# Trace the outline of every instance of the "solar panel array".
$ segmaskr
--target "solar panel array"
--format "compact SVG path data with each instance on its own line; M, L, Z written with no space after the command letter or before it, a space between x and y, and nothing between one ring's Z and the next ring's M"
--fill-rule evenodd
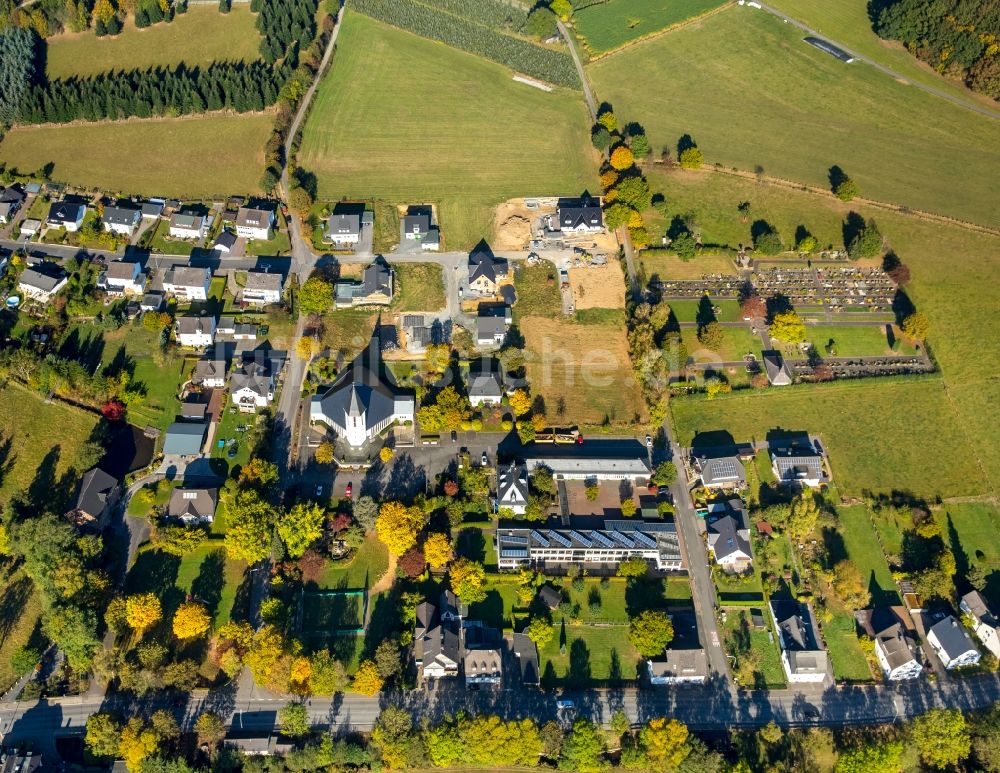
M718 459L711 462L712 470L712 475L714 479L739 479L736 464L732 459Z
M572 542L563 535L558 532L551 530L549 530L548 534L552 540L568 548L572 547Z
M592 547L593 545L592 541L579 532L574 530L569 532L570 537L574 539L578 542L586 547Z
M632 536L637 542L650 548L656 548L656 541L645 533L635 531Z
M549 547L550 543L548 539L542 535L538 530L532 530L530 534L538 543L544 547Z
M599 544L610 548L614 548L614 542L602 533L597 531L591 531L590 533L593 540Z
M528 537L517 535L510 534L502 536L502 542L512 545L519 545L528 546Z
M652 522L621 520L607 520L605 523L605 529L625 533L644 532L648 533L655 532L675 532L676 528L673 523L661 522Z
M500 558L528 558L529 554L528 549L501 549L500 554Z
M608 534L613 539L626 547L631 548L635 547L634 541L630 538L618 531L609 531Z

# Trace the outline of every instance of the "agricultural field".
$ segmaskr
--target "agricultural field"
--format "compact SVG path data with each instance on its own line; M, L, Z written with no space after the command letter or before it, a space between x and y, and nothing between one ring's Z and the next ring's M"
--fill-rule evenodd
M545 400L548 413L562 420L588 425L615 424L634 424L646 419L646 405L635 381L629 357L625 331L621 325L607 324L581 324L567 321L537 317L523 317L518 324L526 342L528 378L534 395L541 395Z
M190 67L204 66L217 61L251 61L258 58L260 37L255 27L256 18L247 5L236 4L228 14L221 14L215 5L193 5L171 23L160 23L144 29L137 29L130 16L120 35L99 37L91 30L79 33L65 33L46 39L46 75L50 80L89 76L105 72L175 66L182 63Z
M580 93L559 88L549 93L512 81L509 69L356 14L347 14L338 41L337 62L319 88L303 136L298 164L317 176L319 196L324 199L378 199L400 203L432 200L438 207L444 249L467 249L492 232L493 208L502 201L520 195L562 194L596 188L597 159L587 136L588 119Z
M996 104L987 98L967 89L960 83L942 76L908 52L900 42L881 39L873 30L866 0L841 0L835 3L824 0L774 0L770 5L805 23L823 35L861 55L893 70L900 75L917 83L922 83L964 99L969 102L989 106L996 110Z
M932 415L919 418L931 437L951 437L975 468L971 477L952 475L948 488L962 494L977 494L1000 487L1000 448L982 419L1000 399L1000 384L989 376L1000 368L1000 349L984 345L979 331L993 329L998 319L993 289L1000 280L1000 266L994 258L1000 249L1000 238L949 225L842 202L837 199L704 170L697 172L665 172L655 168L646 170L653 190L663 192L674 214L692 213L707 242L734 245L750 241L750 223L760 218L775 226L787 242L801 225L816 237L821 245L843 245L842 227L848 212L855 211L867 218L875 218L892 249L910 267L913 279L905 290L918 309L929 315L932 326L930 344L948 391L934 390ZM860 388L871 395L866 399L882 432L895 425L897 445L903 447L912 436L902 423L892 418L876 397L882 385L872 382ZM655 257L656 265L665 260L686 268L703 267L703 273L717 273L716 259L696 258L690 261ZM751 203L752 211L747 223L743 222L736 206L745 200ZM840 405L829 405L824 423L833 424ZM948 424L938 430L935 417L947 417ZM929 476L922 484L925 489L933 485ZM987 490L980 468L990 482ZM937 450L951 449L945 442ZM887 474L886 484L896 488Z
M697 22L588 65L588 71L599 97L612 103L620 119L644 124L655 152L666 146L674 155L679 138L689 134L704 152L706 161L751 170L758 166L770 175L827 187L829 169L837 164L856 180L863 196L996 226L997 216L991 191L1000 166L994 120L896 82L871 68L850 66L802 42L800 32L771 15L735 6ZM752 142L745 135L745 126L754 126ZM736 113L742 117L737 123L726 118ZM723 53L705 57L706 50Z
M686 260L674 255L660 254L651 254L647 251L642 251L637 258L637 269L640 279L650 280L654 278L667 279L697 279L707 273L732 275L737 273L736 267L731 257L727 255L701 255L694 259ZM647 224L651 234L664 235L669 224L654 212L650 211L646 214ZM656 180L655 169L645 172L652 186ZM684 201L677 201L676 206L683 207Z
M174 196L190 199L205 198L228 193L257 193L264 162L264 144L272 130L273 118L269 113L258 114L201 116L35 127L17 127L8 132L0 144L0 163L31 173L51 162L53 180L128 194Z
M15 492L26 490L44 497L52 495L61 499L72 495L77 483L77 477L69 475L78 448L89 439L99 419L97 415L54 401L47 404L41 395L8 381L0 390L0 502L6 503ZM65 502L59 501L53 504L60 506Z
M709 400L701 398L678 398L669 402L680 445L689 445L697 433L728 430L736 440L764 439L770 431L806 431L820 435L829 454L835 480L844 494L859 495L867 488L873 491L908 490L922 496L951 496L981 492L986 485L940 378L931 377L916 379L870 379L732 393ZM886 406L906 406L906 410L894 410Z
M607 0L601 3L595 3L579 10L573 15L573 26L587 50L594 56L612 51L628 43L667 29L719 7L727 0Z

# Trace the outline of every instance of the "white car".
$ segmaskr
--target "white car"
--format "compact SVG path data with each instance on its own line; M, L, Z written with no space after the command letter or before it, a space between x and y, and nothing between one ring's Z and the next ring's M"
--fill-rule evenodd
M561 711L566 711L571 710L575 708L575 703L571 700L557 700L556 705L557 709Z
M645 439L646 443L647 448L652 448L653 444L653 439L651 435L647 435Z

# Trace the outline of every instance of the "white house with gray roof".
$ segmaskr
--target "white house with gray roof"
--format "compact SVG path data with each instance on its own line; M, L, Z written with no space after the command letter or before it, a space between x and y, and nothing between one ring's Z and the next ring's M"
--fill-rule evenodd
M361 225L361 219L359 214L334 214L329 217L324 235L324 242L342 248L355 248L360 241Z
M557 227L553 229L566 233L599 233L604 231L603 213L600 199L586 195L577 199L564 199L559 202L556 221Z
M696 454L692 458L692 466L695 473L699 478L703 487L710 490L725 490L740 489L746 486L746 473L742 462L738 456L733 455L716 457Z
M750 567L752 560L752 552L749 532L741 499L737 498L729 501L724 511L720 514L709 517L707 528L707 544L716 564L728 572L741 573Z
M283 278L280 273L256 272L247 272L246 279L241 298L246 302L257 305L275 304L281 301L283 286Z
M216 321L213 316L207 315L205 316L182 316L177 319L175 325L177 341L179 345L197 348L204 348L209 346L214 342L216 329Z
M500 470L498 477L496 505L498 509L505 508L509 510L515 515L524 515L528 501L529 493L527 471L525 467L512 462L506 467Z
M960 608L971 619L973 630L980 641L994 656L1000 658L1000 624L990 608L983 594L977 590L973 590L962 597L959 604Z
M211 271L207 268L188 266L178 266L167 270L163 282L164 291L181 299L186 299L191 301L202 300L207 300L211 279Z
M915 648L904 620L908 619L905 607L881 607L874 609L858 611L855 616L860 627L873 641L877 661L887 681L899 681L913 679L919 677L923 671L923 666L917 657Z
M635 453L626 452L618 453L592 453L586 444L563 447L559 449L537 445L531 447L525 458L529 471L539 467L548 468L556 479L575 480L628 480L634 482L649 477L651 470L645 449L637 444Z
M198 214L181 212L172 214L169 224L169 236L176 239L197 240L203 239L207 235L209 224L206 216Z
M226 360L218 357L206 357L196 362L192 376L192 381L207 388L221 388L225 386L227 369Z
M271 238L272 233L276 220L276 215L274 209L265 209L246 207L240 207L237 212L235 224L237 235L250 240L258 240L265 241Z
M786 485L816 488L830 481L829 476L825 472L822 455L810 447L772 448L770 450L772 462L772 468L779 485Z
M503 395L502 378L501 373L495 367L483 372L469 375L468 394L471 405L476 406L500 404Z
M440 234L438 226L432 223L430 215L424 212L412 211L404 217L402 222L404 238L409 241L419 241L422 250L431 251L437 251L440 246Z
M948 670L978 664L981 658L981 654L974 644L969 634L959 620L952 615L948 615L929 628L926 635L927 641L944 666Z
M822 648L811 610L808 605L791 599L776 599L772 598L769 607L774 624L778 632L782 666L790 683L822 683L829 676L829 660L827 651Z
M178 488L172 491L166 509L166 516L181 521L186 524L209 523L213 522L218 500L218 489Z
M101 221L106 230L130 238L141 220L141 210L133 207L112 206L105 208Z
M273 401L275 385L271 369L267 364L250 361L243 363L232 372L230 379L230 391L232 403L238 407L241 412L253 413L258 409L266 407Z
M336 282L334 286L334 300L337 307L343 307L377 305L383 306L391 303L394 291L394 270L383 257L378 256L364 269L362 281L346 280Z
M324 394L313 396L310 411L310 421L328 424L350 447L359 448L396 422L413 422L415 418L415 399L413 395L398 390L382 361L379 325L378 324L368 345Z
M105 286L110 291L131 294L143 294L146 278L139 263L120 261L113 261L107 264L104 280Z
M35 300L46 302L67 285L69 275L57 264L51 262L43 261L23 270L18 278L18 291Z
M46 220L46 225L57 228L62 228L71 233L78 231L82 224L86 214L86 204L61 201L51 203Z

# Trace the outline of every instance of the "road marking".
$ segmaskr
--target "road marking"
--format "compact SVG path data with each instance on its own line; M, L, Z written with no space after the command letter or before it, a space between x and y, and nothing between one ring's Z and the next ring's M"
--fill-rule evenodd
M712 647L719 647L720 645L718 635L716 630L711 631Z

